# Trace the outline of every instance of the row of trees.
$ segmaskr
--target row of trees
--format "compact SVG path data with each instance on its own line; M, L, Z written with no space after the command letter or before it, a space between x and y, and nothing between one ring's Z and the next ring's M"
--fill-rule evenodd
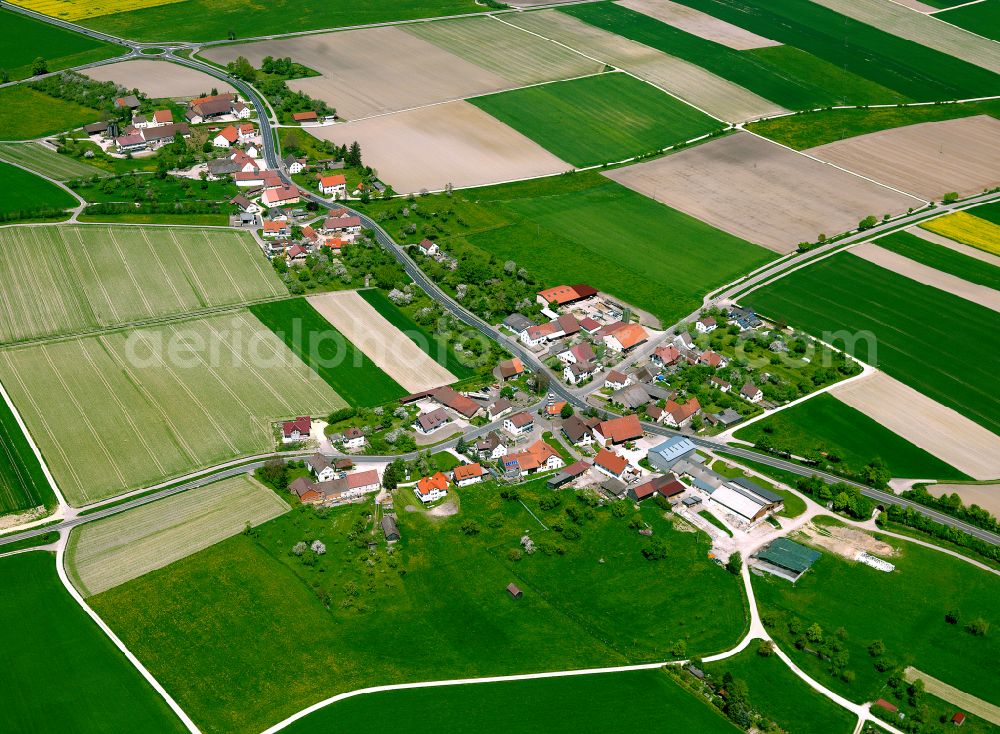
M988 511L974 504L970 506L965 506L960 496L956 493L948 494L937 497L933 496L923 487L915 487L914 489L904 492L904 497L918 503L938 510L976 526L1000 534L1000 522Z
M891 523L896 523L912 528L936 538L968 549L988 559L1000 562L1000 548L958 529L937 522L916 510L912 508L889 505L884 512L877 519L877 523L883 527Z

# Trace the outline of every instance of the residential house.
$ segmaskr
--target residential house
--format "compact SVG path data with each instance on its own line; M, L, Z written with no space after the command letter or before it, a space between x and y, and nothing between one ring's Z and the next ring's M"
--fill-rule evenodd
M617 370L613 370L609 371L606 377L604 386L615 390L619 390L633 383L632 380L625 374Z
M418 242L417 248L420 253L425 256L433 256L439 253L440 249L437 244L426 238L419 243Z
M366 443L366 438L364 433L357 427L348 427L342 434L342 442L346 450L351 451L362 449Z
M728 362L723 356L711 350L705 350L698 358L698 362L700 365L707 366L714 368L723 368L727 366Z
M492 431L475 444L475 450L481 459L496 460L507 454L507 447L500 435L496 431Z
M290 174L297 174L301 172L305 169L307 161L303 158L297 158L290 154L288 154L281 160Z
M495 421L511 412L513 408L512 402L508 399L504 398L500 398L489 406L487 409L487 417L490 422Z
M438 500L446 496L449 483L447 476L441 472L438 472L432 476L421 478L417 483L414 490L416 496L422 503L427 504Z
M647 459L652 467L663 472L671 471L678 462L692 457L697 451L696 446L689 438L682 436L674 436L647 451Z
M347 193L346 188L346 176L342 174L334 174L320 177L319 186L320 192L326 196L330 196L335 199L341 199L346 198Z
M673 400L668 400L664 408L667 414L664 419L664 423L675 428L680 428L686 425L695 415L701 411L700 403L696 397L691 397L683 404L679 404Z
M256 129L252 123L241 123L237 128L238 141L245 144L254 140L257 135Z
M644 434L643 429L637 415L627 415L618 418L602 421L595 426L594 433L595 437L600 446L617 445L630 441L639 440Z
M656 405L652 405L647 407L645 412L648 419L649 419L656 423L661 423L664 421L667 414L665 410Z
M311 417L307 416L300 416L291 421L286 421L282 423L282 439L284 443L290 443L305 440L309 438L311 431Z
M500 362L497 369L502 380L507 381L517 378L524 373L525 369L520 358L515 357L513 359Z
M285 206L300 202L300 196L297 187L284 185L279 188L269 188L265 190L262 196L262 203L269 207L278 207Z
M583 446L592 445L595 441L591 425L579 416L575 414L563 420L561 427L563 432L571 443L576 446Z
M425 435L435 431L451 422L451 418L447 412L442 407L438 407L428 412L422 413L418 415L414 424L417 431Z
M253 202L243 195L237 195L230 200L230 203L235 205L242 211L249 214L259 214L262 210L261 208L257 203Z
M565 366L563 370L563 377L565 381L573 385L577 385L592 377L597 370L597 366L590 362L575 362Z
M239 138L238 132L236 127L232 125L228 125L217 133L212 140L213 147L223 148L227 148L235 144Z
M503 320L501 325L510 331L519 336L535 323L522 314L518 313L513 313Z
M457 486L462 487L481 482L483 481L486 475L485 471L479 463L472 463L456 466L453 472L455 482Z
M746 382L740 390L740 396L751 403L758 404L763 398L763 391L751 382Z
M675 336L674 341L675 347L679 350L686 350L691 351L695 349L695 345L691 335L685 331Z
M620 480L625 481L634 471L626 458L606 448L602 448L597 454L594 459L594 467L607 476Z
M596 360L596 356L593 349L589 343L582 342L561 351L556 355L559 360L565 364L574 364L584 362L592 362Z
M381 487L381 481L377 470L373 469L359 472L350 473L346 475L347 489L347 493L351 496L358 496L369 493L378 491Z
M726 428L742 420L743 416L731 408L726 408L721 413L709 414L705 414L705 421L714 426L721 426Z
M306 461L307 466L319 482L331 481L336 478L338 472L325 456L317 453L309 457Z
M717 328L717 324L716 319L710 316L706 316L696 321L695 326L697 332L703 334L711 333L713 331Z
M637 324L626 324L604 337L604 341L608 348L616 352L622 353L630 351L647 340L649 335L641 325Z
M517 453L508 453L502 460L505 470L516 475L532 474L541 471L555 470L562 467L566 464L552 446L540 439L525 450Z
M243 102L236 101L232 103L231 114L238 119L249 119L252 115L252 109Z
M751 330L757 328L762 325L762 321L760 320L752 309L733 306L728 313L729 322L736 324L743 331Z
M662 347L658 347L650 357L650 362L655 365L662 368L670 367L680 361L681 357L680 351L672 345Z
M285 254L289 262L304 262L308 254L308 250L300 244L294 244L286 249Z
M731 389L731 383L716 376L714 376L709 379L709 386L719 390L724 393L728 393Z
M503 425L504 430L513 436L525 435L531 432L534 428L533 417L528 413L523 411L512 415L505 419Z
M290 228L287 222L277 221L266 219L263 222L263 229L262 236L265 238L286 238L290 236Z
M537 346L547 341L558 338L563 335L556 320L538 325L531 325L520 335L520 339L526 346L533 347Z

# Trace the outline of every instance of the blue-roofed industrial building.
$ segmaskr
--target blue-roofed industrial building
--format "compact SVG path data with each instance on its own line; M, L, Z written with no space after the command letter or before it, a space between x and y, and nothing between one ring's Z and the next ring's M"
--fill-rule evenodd
M691 440L683 436L676 436L669 439L655 447L648 450L647 457L652 467L664 472L671 471L677 462L690 457L695 454L696 448Z

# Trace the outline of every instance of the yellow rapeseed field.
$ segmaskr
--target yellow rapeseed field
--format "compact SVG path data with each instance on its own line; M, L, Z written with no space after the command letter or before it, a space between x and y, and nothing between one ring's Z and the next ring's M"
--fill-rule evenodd
M1000 255L1000 226L963 211L933 219L919 226L925 229L961 243L995 254Z
M174 3L182 0L12 0L13 4L56 18L72 21L151 7Z

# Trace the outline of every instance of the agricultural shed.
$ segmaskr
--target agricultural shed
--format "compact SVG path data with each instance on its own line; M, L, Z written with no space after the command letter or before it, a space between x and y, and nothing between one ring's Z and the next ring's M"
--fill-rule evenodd
M822 554L817 551L783 537L774 540L768 547L758 552L756 556L758 560L763 562L764 569L773 572L777 569L776 574L788 578L794 582L814 564Z

